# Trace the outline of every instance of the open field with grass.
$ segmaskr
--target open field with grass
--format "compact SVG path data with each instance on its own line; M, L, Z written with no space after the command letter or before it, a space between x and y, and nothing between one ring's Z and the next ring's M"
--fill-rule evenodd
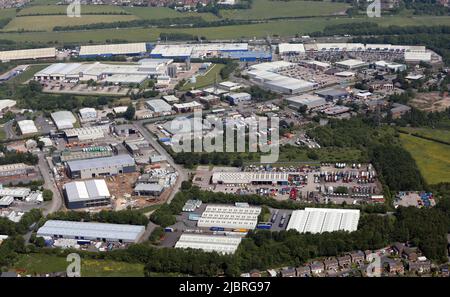
M67 11L67 5L43 5L41 6L33 6L27 7L23 9L17 14L18 16L35 15L40 15L38 14L47 15L51 15L53 14L58 15L62 14L66 15ZM83 18L83 13L96 14L96 13L100 14L109 13L114 14L127 13L123 8L118 6L100 5L81 5L81 14Z
M280 153L278 161L281 162L323 162L362 162L367 161L360 150L351 148L323 148L311 150L317 155L317 159L313 159L308 156L308 150L306 149L293 146L289 146L287 147L281 147Z
M344 13L349 6L348 4L344 3L309 1L286 1L288 2L280 1L258 0L253 2L251 9L245 9L221 10L220 13L223 18L242 20L267 19L276 18L304 17L309 16L319 16L334 15L340 13Z
M441 144L434 141L424 139L410 135L404 134L400 134L400 138L402 145L412 156L415 160L424 178L428 184L436 184L442 182L450 182L450 145Z
M42 43L55 42L59 44L68 43L86 43L91 42L103 43L108 39L118 39L130 42L143 41L156 41L161 32L171 33L175 32L191 34L197 36L203 36L210 40L221 39L225 39L254 38L252 37L262 38L268 35L292 36L296 34L306 34L318 31L323 30L325 26L345 23L374 22L378 23L382 26L396 25L405 26L414 26L450 25L450 18L446 17L422 16L411 18L386 17L369 19L370 18L333 18L321 17L306 19L276 21L264 23L243 25L201 28L185 28L181 29L159 28L138 28L116 29L64 32L9 33L0 33L0 39L5 39L20 42L31 42ZM104 16L107 17L118 17L116 16Z
M403 128L399 128L399 130L410 134L416 134L420 136L450 143L450 130L438 129L422 128L402 127Z
M108 23L120 21L129 21L137 19L137 17L130 15L85 15L80 18L70 18L64 15L52 15L50 16L34 16L16 17L3 28L4 31L16 31L20 30L33 31L51 31L56 26L74 26L91 24L98 23Z
M192 88L196 89L205 87L214 84L215 80L221 81L220 76L219 74L221 70L225 65L221 64L215 64L210 67L205 74L206 75L198 75L196 78L196 83L192 84L193 83L186 83L182 88L182 90L191 90Z
M138 264L121 262L106 260L101 260L81 259L81 277L88 277L96 276L103 277L118 277L122 276L129 277L136 277L143 276L143 264ZM64 257L59 257L54 255L36 254L30 254L28 255L21 255L19 261L14 265L14 269L26 270L25 274L40 274L65 271L68 264L69 264Z
M8 81L8 83L18 83L20 84L25 82L32 78L33 78L34 74L43 69L49 66L51 64L40 64L36 65L30 65L26 71Z
M0 19L14 18L16 14L16 10L12 8L7 8L9 9L0 9Z

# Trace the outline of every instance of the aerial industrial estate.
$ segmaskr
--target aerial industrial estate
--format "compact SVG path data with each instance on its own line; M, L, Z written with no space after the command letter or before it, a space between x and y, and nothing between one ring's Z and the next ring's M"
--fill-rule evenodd
M0 276L74 276L66 267L65 256L71 253L81 254L83 264L77 276L151 276L322 277L420 276L448 277L450 204L450 115L448 49L421 35L413 43L379 29L371 35L343 25L337 31L327 28L316 34L259 38L188 38L171 33L160 39L95 41L60 44L0 46ZM97 9L127 7L120 17L135 9L166 9L178 14L198 14L251 9L258 0L250 1L121 1L84 1L82 8ZM20 13L32 8L34 1L5 5L5 9L17 6ZM444 26L422 33L449 35ZM398 1L383 1L384 6L395 8ZM219 14L217 27L228 27ZM80 30L89 29L93 24L80 24ZM152 26L163 29L165 23L155 22ZM276 159L262 161L272 153Z

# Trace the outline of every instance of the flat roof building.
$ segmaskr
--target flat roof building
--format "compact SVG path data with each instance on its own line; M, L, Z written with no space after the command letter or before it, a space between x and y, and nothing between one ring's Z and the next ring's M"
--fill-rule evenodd
M108 133L109 129L109 125L103 125L101 126L96 126L77 128L68 129L64 130L64 133L66 138L68 142L73 142L93 140L104 138L107 133Z
M161 99L152 99L154 100L150 100L146 101L146 104L149 109L156 113L172 112L172 106L170 105L165 101Z
M237 249L241 241L241 237L218 236L208 235L188 234L184 233L186 234L182 234L175 246L175 248L187 248L198 249L202 250L206 252L216 252L222 254L233 254Z
M357 230L360 214L360 210L350 209L313 208L306 208L303 210L297 210L293 211L287 226L286 230L294 229L301 233L318 233L340 231L340 230L352 232Z
M339 62L335 62L336 66L346 69L356 69L366 67L368 66L368 63L361 60L355 59L347 59L349 60L344 60Z
M234 228L252 230L256 228L258 217L261 211L261 207L241 207L226 205L208 205L202 215L198 222L197 226L206 228L215 227L221 227L229 229L236 229Z
M21 60L27 60L45 58L52 58L56 57L56 48L52 47L53 48L42 48L30 49L18 50L4 51L0 51L0 61L6 62L4 61Z
M33 166L25 164L26 163L14 163L16 164L12 164L0 165L0 177L14 176L17 175L25 175L27 174L35 171L35 169Z
M305 48L303 44L301 43L280 43L278 46L279 54L282 55L288 55L305 53Z
M73 128L75 123L76 123L76 119L72 113L73 112L67 111L59 111L51 113L51 116L56 126L59 130Z
M104 179L93 179L95 180L78 181L66 183L63 187L66 204L69 209L74 209L107 205L110 203L111 196L106 183Z
M0 100L0 112L5 111L3 110L9 109L15 106L17 101L8 99L2 99L4 100Z
M140 196L157 196L161 195L164 189L162 185L150 183L139 183L135 185L134 191L135 195Z
M97 112L95 108L81 108L79 111L80 118L82 122L96 121L97 119Z
M404 58L406 62L413 63L417 63L422 61L425 62L430 62L431 60L431 52L405 52L404 54Z
M128 43L124 44L115 44L93 45L81 46L80 49L79 56L82 57L109 56L118 55L138 55L143 54L147 52L147 47L145 43Z
M327 103L325 98L314 95L308 94L304 94L302 95L286 98L288 105L298 108L304 105L309 109L310 109L326 105Z
M56 220L48 220L37 232L37 236L43 237L48 236L55 238L82 239L86 240L115 242L132 243L137 243L144 233L146 227L138 225L115 224L91 222L79 222Z
M38 131L35 125L33 120L24 120L16 122L18 124L21 134L23 135L37 133Z
M240 93L229 93L227 94L227 98L230 102L231 103L236 105L237 104L245 102L249 102L251 99L251 94L243 92L238 92Z
M135 161L130 155L126 154L94 159L68 161L67 164L68 175L72 178L91 178L101 176L107 176L133 172L136 170Z

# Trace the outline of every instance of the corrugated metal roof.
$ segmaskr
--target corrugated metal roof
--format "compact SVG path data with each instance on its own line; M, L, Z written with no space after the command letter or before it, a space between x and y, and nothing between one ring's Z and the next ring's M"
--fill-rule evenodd
M126 154L114 156L109 157L92 159L84 160L80 160L68 161L67 164L71 171L77 171L89 169L99 168L103 168L117 166L131 166L135 165L135 160L130 156Z

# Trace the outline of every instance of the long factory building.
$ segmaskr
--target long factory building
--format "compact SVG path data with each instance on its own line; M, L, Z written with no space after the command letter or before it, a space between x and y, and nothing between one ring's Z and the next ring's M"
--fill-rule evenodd
M40 48L30 49L16 50L4 51L0 51L0 61L4 62L18 60L31 60L47 58L55 58L56 56L56 48L52 47L53 48Z
M145 54L147 51L147 47L146 43L127 43L121 44L88 45L80 47L79 56L84 58L97 57L97 56L108 57L118 55L126 55L131 56Z
M175 248L187 248L198 249L202 250L206 252L217 252L223 254L233 254L237 249L241 241L241 237L217 236L210 235L188 234L184 233L186 234L182 234L175 246Z
M306 208L303 210L297 210L293 211L286 229L288 230L292 229L296 230L300 233L318 233L340 231L340 230L352 232L357 230L360 216L360 210L354 209L342 209L320 208Z
M37 232L37 236L40 237L49 236L55 238L61 238L100 241L131 243L137 243L143 235L146 227L138 225L115 224L91 222L78 222L55 220L48 220Z
M299 172L214 172L212 178L212 184L228 184L232 185L236 184L250 184L287 185L290 179L295 176L299 176Z
M136 171L136 166L135 161L129 154L123 154L109 157L99 158L83 160L77 160L67 161L67 169L68 175L72 178L83 178L81 179L93 178L101 176L106 176L134 172Z
M216 227L220 227L230 229L246 229L251 230L256 228L258 217L261 211L261 207L243 207L224 205L208 205L199 220L197 226L205 228Z

